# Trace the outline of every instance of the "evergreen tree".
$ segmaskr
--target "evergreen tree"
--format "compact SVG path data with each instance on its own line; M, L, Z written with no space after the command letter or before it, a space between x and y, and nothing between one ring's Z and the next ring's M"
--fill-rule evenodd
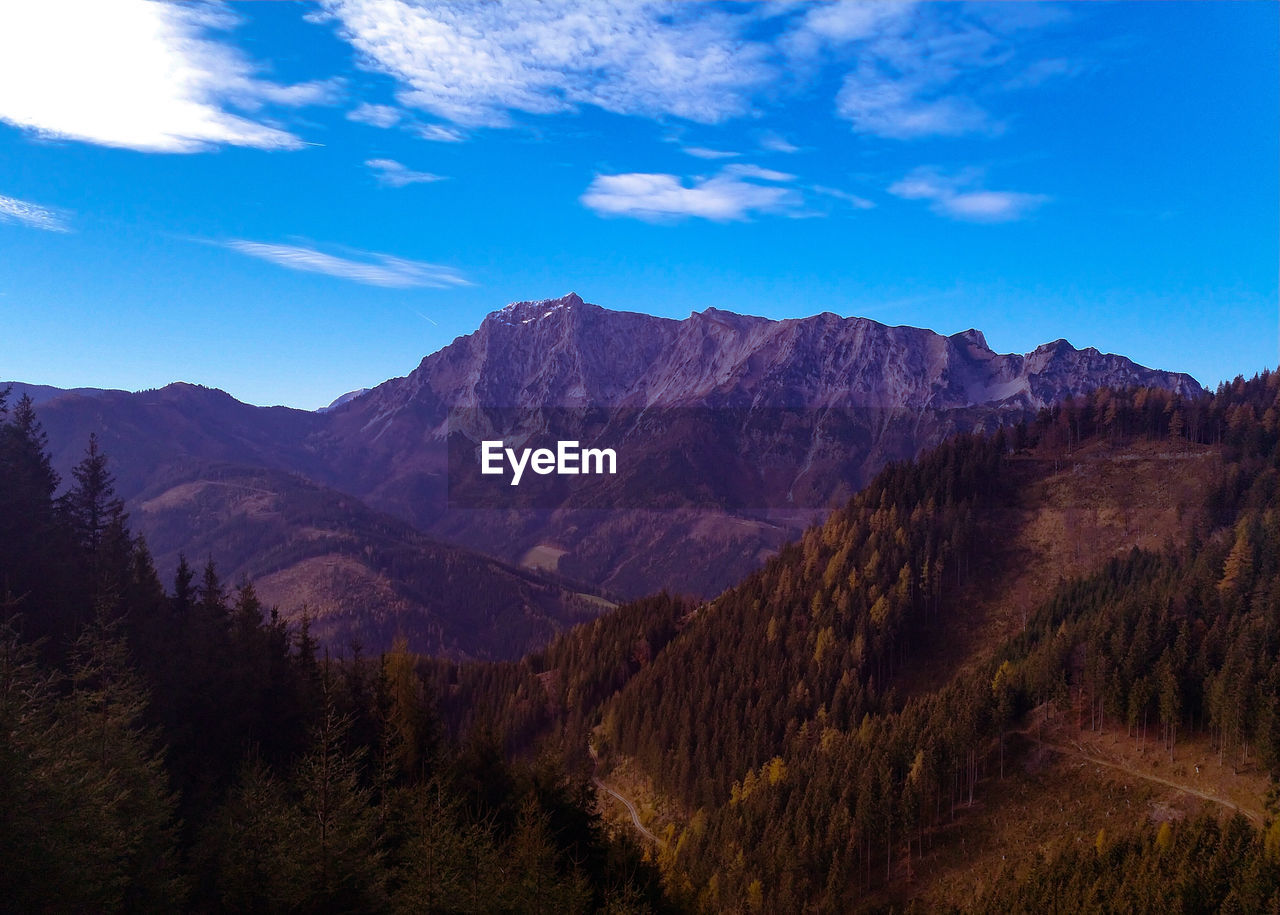
M327 701L323 715L313 730L311 748L298 763L293 782L302 818L303 832L292 837L293 851L298 857L307 883L306 894L299 902L305 910L320 912L378 910L386 905L384 859L371 792L361 782L361 765L364 749L349 750L345 744L351 721Z

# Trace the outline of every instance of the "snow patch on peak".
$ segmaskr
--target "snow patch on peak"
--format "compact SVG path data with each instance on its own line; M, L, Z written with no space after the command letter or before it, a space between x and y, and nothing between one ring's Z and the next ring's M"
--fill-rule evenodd
M557 310L561 308L584 304L582 298L576 292L570 292L565 295L557 298L551 298L524 303L533 306L549 306L553 310Z
M500 310L490 314L485 320L511 326L526 325L533 321L549 317L557 311L586 304L574 291L558 298L512 302Z

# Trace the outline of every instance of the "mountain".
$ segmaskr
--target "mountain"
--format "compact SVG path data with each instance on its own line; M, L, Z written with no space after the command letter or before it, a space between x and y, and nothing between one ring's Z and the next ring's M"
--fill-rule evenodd
M1066 397L1082 397L1102 385L1142 384L1194 399L1204 392L1190 376L1145 368L1124 357L1055 341L1024 355L996 355L976 329L952 336L831 314L777 321L709 308L682 320L607 310L571 294L558 299L516 303L488 315L477 330L425 358L414 371L317 412L248 406L219 391L182 383L134 394L109 391L52 396L39 406L55 462L64 479L93 431L111 460L121 494L147 530L147 514L138 508L169 485L212 482L210 467L269 472L259 482L282 505L302 496L291 474L406 523L419 532L496 558L509 566L543 569L626 597L661 589L710 597L752 571L788 540L861 488L886 464L916 455L957 432L984 430L1034 417L1037 410ZM514 488L479 475L467 455L488 434L519 442L552 435L615 446L620 461L616 475L580 478L570 487L551 477ZM156 552L167 557L196 546L195 530L167 524L148 531Z
M0 910L16 911L342 911L668 912L657 873L632 842L611 839L596 816L585 778L572 778L556 760L510 761L483 739L463 746L446 738L415 657L399 641L386 652L320 649L314 627L289 624L265 607L252 583L221 579L214 567L182 567L166 589L143 539L134 537L97 449L79 466L67 498L60 500L39 424L26 399L9 408L0 392L0 857ZM516 578L455 548L432 548L398 522L371 516L350 497L322 491L305 481L210 467L201 478L144 498L141 511L184 526L254 563L344 559L344 570L393 571L399 597L469 599L461 637L488 640L490 620L510 642L536 623L538 606L523 606ZM366 626L386 623L347 599L339 607ZM273 522L292 534L287 556L273 554ZM447 631L451 621L437 614L426 621Z
M1074 348L1063 339L1039 347L1025 356L995 354L976 329L946 337L922 328L887 326L865 318L842 318L833 314L777 321L709 308L682 321L603 309L572 293L559 299L517 303L489 315L476 332L425 358L414 373L379 386L360 406L359 415L391 416L413 403L423 408L483 406L758 406L819 408L841 406L928 409L1005 405L1035 410L1102 385L1151 384L1189 396L1203 389L1187 375L1143 368L1125 357Z
M802 527L864 485L885 463L913 456L953 434L1025 419L1050 403L1106 385L1145 384L1193 397L1203 391L1188 375L1146 369L1125 358L1056 341L1025 355L995 355L977 330L945 337L931 331L827 314L777 322L709 308L682 321L603 309L572 294L558 299L516 303L488 316L477 330L426 358L409 376L388 381L334 412L328 434L336 457L334 485L444 538L519 562L535 551L558 555L558 569L632 597L666 587L710 596L741 577ZM625 459L617 480L603 482L576 501L540 502L541 514L506 509L500 498L472 502L493 510L480 515L447 511L451 470L444 445L452 413L510 407L507 432L514 439L558 421L567 437L591 417L571 412L603 408L607 427ZM654 480L661 480L665 504L655 501ZM614 507L607 513L573 508Z

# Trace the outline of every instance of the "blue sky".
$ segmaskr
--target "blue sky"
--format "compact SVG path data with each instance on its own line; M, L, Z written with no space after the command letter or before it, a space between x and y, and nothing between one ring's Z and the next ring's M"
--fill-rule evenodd
M998 352L1025 352L1058 336L1214 382L1277 364L1280 221L1280 5L1274 3L1000 4L839 3L818 5L415 3L400 0L204 5L122 0L45 0L0 8L0 377L61 386L147 388L182 379L222 388L247 402L317 408L343 392L400 375L508 302L575 292L603 306L682 318L709 306L779 318L829 311L951 333L976 326Z

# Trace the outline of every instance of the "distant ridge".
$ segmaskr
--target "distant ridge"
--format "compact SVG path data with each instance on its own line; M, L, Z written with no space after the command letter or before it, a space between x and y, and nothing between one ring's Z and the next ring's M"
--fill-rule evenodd
M324 407L319 408L316 412L329 412L367 393L371 389L367 388L361 388L346 393L334 399L331 403Z
M13 381L0 381L0 393L8 388L10 392L10 404L14 403L24 395L29 396L34 404L38 405L57 397L69 394L88 397L96 397L106 393L129 393L112 389L102 389L85 387L66 389L40 384L35 384Z

